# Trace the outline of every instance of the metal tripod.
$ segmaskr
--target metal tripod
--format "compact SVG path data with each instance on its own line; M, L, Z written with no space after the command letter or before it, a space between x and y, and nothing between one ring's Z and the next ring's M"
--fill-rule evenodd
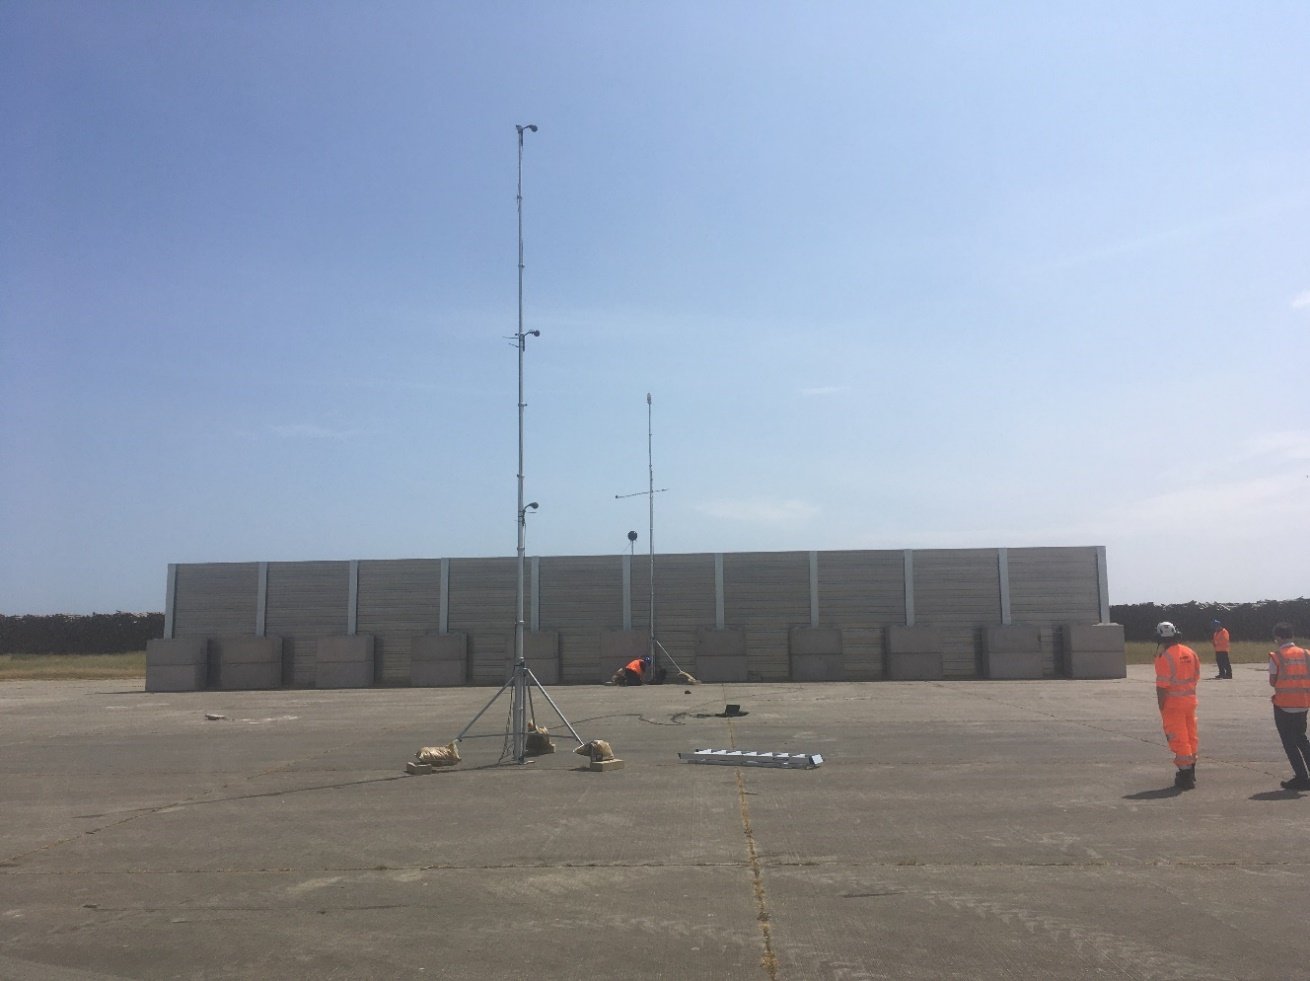
M527 665L525 659L520 657L512 668L510 677L456 737L455 742L460 742L477 722L506 691L511 691L511 705L510 718L506 732L507 739L512 741L511 755L513 762L521 765L531 761L526 759L526 743L530 725L535 726L535 716L531 701L531 691L534 686L547 701L580 746L584 742L539 680Z
M517 488L517 564L516 613L514 643L514 664L508 679L456 738L455 743L461 742L475 723L506 690L511 691L511 709L506 734L512 741L512 759L517 764L525 764L528 725L536 725L531 705L531 687L536 686L581 746L584 742L527 665L524 644L525 622L525 542L527 513L538 509L538 502L524 503L524 355L527 336L540 337L540 330L525 331L523 319L523 286L524 266L522 191L524 133L539 130L535 124L516 125L518 149L518 185L517 196L518 228L518 327L513 339L518 353L518 453Z

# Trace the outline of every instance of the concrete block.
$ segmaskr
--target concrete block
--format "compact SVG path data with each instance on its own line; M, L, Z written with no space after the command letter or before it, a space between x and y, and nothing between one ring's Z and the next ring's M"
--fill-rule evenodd
M1118 624L1066 624L1064 630L1065 651L1094 652L1115 652L1124 653L1124 627Z
M1122 678L1127 676L1123 626L1116 624L1066 624L1063 629L1063 656L1064 672L1068 677L1076 679L1099 679Z
M700 628L697 632L694 676L702 682L718 683L747 681L747 660L745 632L741 630L727 629Z
M410 672L410 685L416 687L446 687L467 685L469 680L468 649L468 635L463 632L429 633L414 638L411 643Z
M701 683L747 682L747 660L746 656L717 656L702 658L698 655L694 675Z
M1099 651L1067 651L1065 657L1066 673L1068 677L1075 679L1111 679L1127 677L1125 653L1121 650L1117 652Z
M208 679L208 640L204 638L150 639L147 644L146 691L185 691L204 690Z
M991 650L983 653L983 666L984 676L990 679L1003 680L1038 679L1043 678L1043 655L1039 652L1006 652Z
M1041 647L1039 627L1025 625L999 625L983 627L981 665L982 675L987 678L1002 680L1039 679L1043 677L1044 662Z
M837 628L792 627L789 632L789 650L793 657L800 655L840 655L843 651L841 630Z
M616 758L614 759L599 761L591 761L588 768L593 772L603 772L620 769L624 768L624 761Z
M790 678L794 681L810 682L827 681L843 681L848 680L843 654L802 654L792 653L791 658L791 667Z
M281 637L238 637L212 640L210 650L211 686L222 690L249 690L276 689L281 687L283 673Z
M316 647L315 676L315 687L321 689L372 687L374 679L374 659L375 643L373 635L364 635L326 637L318 639Z
M207 677L207 667L204 663L193 665L165 665L147 666L146 683L145 690L151 692L175 692L204 690Z
M942 636L936 628L920 626L889 625L883 634L887 654L936 654L940 657L942 649Z
M747 655L745 631L733 629L700 628L697 632L696 647L696 655L698 667L702 658L743 658Z
M943 676L943 655L939 652L888 652L885 657L886 675L889 680L941 680Z
M1018 624L1006 625L988 626L983 629L983 648L985 652L1013 654L1041 652L1040 631L1038 627Z

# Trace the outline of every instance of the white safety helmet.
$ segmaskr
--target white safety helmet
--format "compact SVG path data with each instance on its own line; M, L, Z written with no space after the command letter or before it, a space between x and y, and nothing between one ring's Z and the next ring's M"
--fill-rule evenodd
M1179 634L1178 628L1171 622L1167 621L1162 621L1155 627L1155 635L1157 640L1175 639Z

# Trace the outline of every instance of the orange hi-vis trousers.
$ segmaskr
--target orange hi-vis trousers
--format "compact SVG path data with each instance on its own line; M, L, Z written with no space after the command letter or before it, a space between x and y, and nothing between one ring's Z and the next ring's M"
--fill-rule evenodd
M1167 697L1161 712L1164 733L1170 749L1174 754L1175 765L1179 768L1194 766L1197 760L1198 741L1197 734L1196 713L1197 701L1195 697Z

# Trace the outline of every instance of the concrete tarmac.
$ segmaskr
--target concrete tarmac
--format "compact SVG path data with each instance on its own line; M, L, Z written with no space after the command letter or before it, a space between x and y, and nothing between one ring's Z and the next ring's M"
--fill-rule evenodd
M499 764L511 698L486 689L143 693L140 682L11 682L0 684L0 977L36 981L119 978L512 979L892 979L995 978L1278 979L1310 977L1304 934L1310 796L1279 789L1290 771L1274 729L1263 668L1238 664L1234 680L1202 682L1198 789L1177 793L1146 666L1117 681L940 682L552 687L548 692L584 739L607 738L625 767L594 774L540 691L532 707L559 749L525 766ZM808 770L689 765L676 754L703 748L822 753L823 766ZM407 777L403 768L419 747L451 741L490 700L490 707L461 745L465 761L450 771ZM720 717L729 702L748 714Z

